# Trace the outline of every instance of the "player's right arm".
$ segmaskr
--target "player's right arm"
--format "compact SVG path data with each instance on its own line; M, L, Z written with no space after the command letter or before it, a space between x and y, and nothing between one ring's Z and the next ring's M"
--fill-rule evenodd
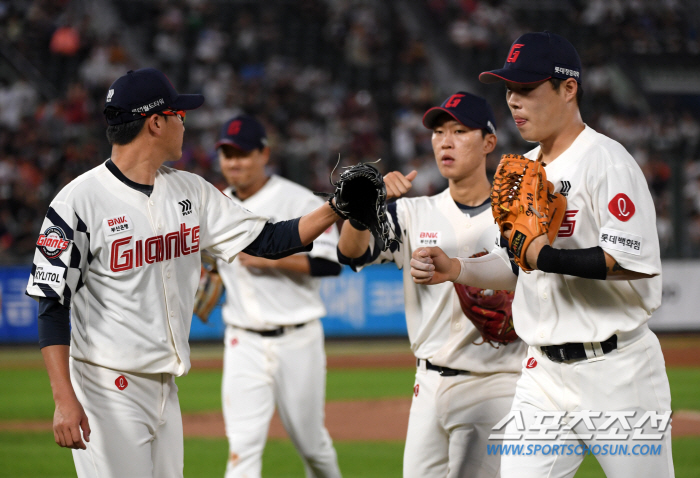
M361 230L355 227L351 221L346 221L343 225L340 236L338 247L339 257L343 263L347 264L353 260L360 258L368 254L372 256L369 250L371 233L367 230ZM412 187L412 182L417 175L417 171L413 170L407 176L397 171L391 172L384 176L384 180L387 191L387 199L396 199L407 193Z
M87 416L75 393L70 380L69 363L69 345L51 345L41 348L42 355L49 377L55 404L53 427L55 442L62 447L77 449L86 449L84 441L89 443L89 436L91 432ZM81 439L81 428L83 433Z
M411 256L411 274L415 283L429 285L438 284L449 281L484 289L503 290L514 290L517 282L517 274L509 263L509 259L501 254L501 248L497 246L491 253L479 257L463 258L450 258L440 247L424 247L416 249Z

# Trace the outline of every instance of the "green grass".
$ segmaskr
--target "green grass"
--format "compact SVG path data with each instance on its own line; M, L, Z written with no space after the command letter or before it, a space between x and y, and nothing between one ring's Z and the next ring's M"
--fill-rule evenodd
M672 394L672 410L700 410L700 369L694 368L682 368L675 367L666 369L669 380Z
M52 478L75 477L71 453L55 445L50 432L34 433L0 432L0 469L4 478ZM335 442L341 469L345 478L388 478L401 476L403 449L403 442L350 442ZM223 476L227 452L226 439L191 439L185 439L185 478L205 478ZM303 473L302 464L290 440L269 440L263 456L263 478L302 477ZM700 469L700 438L680 438L673 441L674 464L677 478L696 478ZM604 474L593 456L587 456L575 478L603 478Z
M327 400L335 401L410 397L415 372L411 369L341 369L329 370L327 378ZM0 369L0 383L6 384L0 390L0 420L20 420L51 419L53 415L53 403L48 378L44 369ZM198 370L177 380L182 411L186 413L191 412L215 411L220 409L220 396L221 370ZM700 370L692 368L668 368L668 374L672 390L673 410L700 410Z

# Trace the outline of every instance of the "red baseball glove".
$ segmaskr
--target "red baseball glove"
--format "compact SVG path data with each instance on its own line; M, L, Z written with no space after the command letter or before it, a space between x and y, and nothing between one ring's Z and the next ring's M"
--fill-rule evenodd
M496 348L513 342L519 338L514 330L512 312L512 304L514 296L513 291L482 289L455 283L454 285L463 312L471 321L482 336L482 342L474 344L479 345L487 343ZM484 252L475 254L470 257L477 257L487 254Z

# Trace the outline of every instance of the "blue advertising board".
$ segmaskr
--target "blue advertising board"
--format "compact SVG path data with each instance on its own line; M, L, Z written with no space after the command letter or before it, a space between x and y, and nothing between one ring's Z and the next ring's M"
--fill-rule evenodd
M392 264L369 267L356 274L345 266L340 277L322 279L321 294L327 309L327 316L322 321L326 337L406 336L402 279L401 272ZM0 343L38 343L37 321L38 303L24 294L30 271L28 266L0 268ZM190 340L218 340L223 338L224 328L221 317L221 308L217 306L206 325L193 318Z

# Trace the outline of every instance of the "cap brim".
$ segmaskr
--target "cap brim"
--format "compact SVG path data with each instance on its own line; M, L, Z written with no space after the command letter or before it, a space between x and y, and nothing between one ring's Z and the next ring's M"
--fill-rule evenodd
M191 110L199 108L203 104L205 99L203 95L197 94L182 94L178 95L173 104L169 105L170 108L178 110Z
M468 118L460 118L454 115L453 112L441 107L433 107L428 110L424 115L422 120L423 126L431 130L434 126L434 122L439 115L446 113L452 117L456 121L468 127L482 130L483 126L482 126L472 121Z
M247 148L229 139L220 139L216 144L215 149L217 149L222 146L225 145L231 146L242 151L247 152L251 151L256 148L255 147Z
M551 78L551 75L547 76L540 73L534 73L511 69L501 69L483 72L479 75L479 81L486 84L494 83L500 81L507 81L520 84L537 83Z

